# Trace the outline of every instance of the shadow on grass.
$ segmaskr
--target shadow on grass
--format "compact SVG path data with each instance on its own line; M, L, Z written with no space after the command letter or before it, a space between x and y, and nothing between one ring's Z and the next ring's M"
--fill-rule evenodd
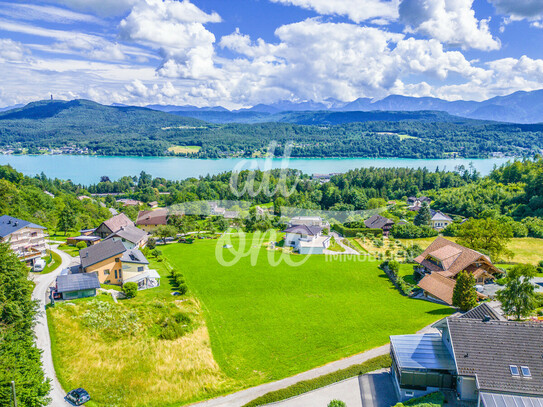
M437 315L448 316L455 312L456 311L452 308L442 308L433 310L427 312L427 314L432 315Z

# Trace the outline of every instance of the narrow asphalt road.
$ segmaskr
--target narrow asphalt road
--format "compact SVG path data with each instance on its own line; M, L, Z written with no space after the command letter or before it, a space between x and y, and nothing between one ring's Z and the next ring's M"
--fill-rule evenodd
M56 376L53 363L51 351L51 344L47 322L47 316L45 310L45 306L48 301L49 288L63 269L75 264L78 260L53 246L50 249L61 256L62 262L60 266L49 274L31 274L31 278L35 284L35 288L32 295L32 298L39 301L39 312L36 318L36 324L34 328L36 339L36 345L42 352L42 361L43 367L46 377L51 378L51 391L49 395L51 399L50 405L55 407L60 406L72 406L64 398L66 393L62 388Z

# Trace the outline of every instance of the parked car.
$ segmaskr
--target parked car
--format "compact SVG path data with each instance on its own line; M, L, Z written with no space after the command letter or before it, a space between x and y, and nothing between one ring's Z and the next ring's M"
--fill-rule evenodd
M43 271L46 265L46 263L43 259L39 259L34 263L33 270L35 272L39 272Z
M67 394L66 399L71 402L78 406L83 404L89 401L90 400L90 396L87 391L82 388L78 388L71 391Z

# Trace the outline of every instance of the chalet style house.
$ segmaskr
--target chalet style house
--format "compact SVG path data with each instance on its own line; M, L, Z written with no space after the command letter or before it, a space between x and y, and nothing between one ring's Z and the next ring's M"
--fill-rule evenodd
M130 282L136 282L139 289L151 288L159 285L160 281L160 277L156 270L152 270L148 268L149 263L141 251L136 248L128 249L120 240L106 239L100 243L81 250L80 251L80 257L81 263L79 272L90 273L96 273L101 284L109 284L120 285Z
M135 224L123 213L120 213L103 222L94 230L93 234L103 239L104 239L113 233L117 231L122 227L124 227Z
M145 231L151 233L155 231L159 226L168 224L169 212L167 208L161 208L161 209L141 211L139 213L135 224Z
M495 267L488 256L476 251L462 246L442 237L437 237L422 254L413 260L420 265L416 270L423 278L419 282L418 286L424 290L424 296L452 305L452 298L457 276L462 271L466 271L472 274L479 285L483 285L487 282L495 279L495 276L503 272ZM480 297L485 298L480 293Z
M292 226L283 231L286 233L285 240L285 246L291 246L301 254L323 254L325 249L329 248L330 242L330 237L323 234L323 227L319 226L309 226L304 224Z
M105 239L119 240L123 242L127 249L137 248L141 248L146 245L148 238L148 233L136 227L134 223L123 213L121 213L103 222L94 230L93 235Z
M364 223L367 228L382 229L384 236L388 236L390 230L394 225L394 221L380 215L373 215L373 216L364 221Z
M484 302L483 304L460 316L456 314L433 324L438 332L421 334L390 336L392 362L391 371L396 392L401 401L436 391L443 391L448 399L453 401L453 405L470 405L482 407L543 407L543 324L537 323L508 321ZM455 404L453 398L459 400Z
M9 243L11 248L23 262L32 267L35 261L46 255L46 247L44 230L47 229L42 226L6 215L0 216L0 241Z
M432 210L431 208L430 213L431 213L430 226L435 230L442 230L446 228L447 226L453 222L453 219L448 216L449 215L444 214L440 211Z

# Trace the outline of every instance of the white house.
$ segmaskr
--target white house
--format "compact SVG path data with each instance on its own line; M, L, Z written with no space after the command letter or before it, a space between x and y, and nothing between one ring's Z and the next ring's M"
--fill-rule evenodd
M290 226L304 225L309 226L318 226L325 229L330 229L330 224L318 216L298 216L290 218L289 225Z
M30 265L34 265L34 262L44 256L46 253L45 232L44 234L45 227L23 220L6 215L0 217L0 241L9 243L11 248L17 255L20 259Z
M322 234L323 228L319 226L295 225L288 228L284 231L286 233L285 240L285 245L292 247L301 254L323 254L325 249L329 248L330 242L330 237Z
M431 219L430 223L432 228L436 230L440 230L444 229L450 224L453 222L453 219L439 211L431 210L430 209L431 215Z

